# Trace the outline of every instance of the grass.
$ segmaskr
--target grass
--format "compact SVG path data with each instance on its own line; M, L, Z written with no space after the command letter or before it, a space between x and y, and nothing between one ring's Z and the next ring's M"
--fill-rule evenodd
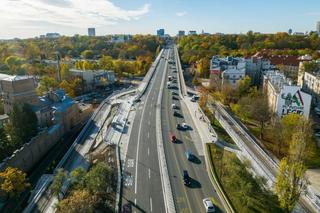
M245 213L262 212L282 212L280 208L278 203L277 198L272 192L268 190L263 187L264 180L261 178L255 178L248 172L245 164L241 163L234 153L229 152L224 150L220 148L214 144L209 144L208 146L210 153L210 160L213 166L215 174L219 181L226 195L230 200L237 212Z
M211 124L214 129L216 132L218 136L219 140L221 140L228 143L233 144L235 144L231 137L229 135L221 125L218 120L214 118L215 119L211 120Z

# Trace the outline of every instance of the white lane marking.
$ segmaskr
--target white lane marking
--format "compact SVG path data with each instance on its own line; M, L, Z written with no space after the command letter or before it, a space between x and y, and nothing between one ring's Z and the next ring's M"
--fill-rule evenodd
M149 179L151 179L151 171L149 167L148 171Z
M147 135L148 139L150 137L149 133L148 131Z
M127 167L130 168L130 167L134 167L134 159L128 159L127 163Z
M138 139L136 153L136 160L135 177L135 194L137 194L137 188L138 172L139 156L139 151L141 136L142 122L144 119L144 113L146 106L146 104L144 104L143 107L141 117L138 133ZM151 84L149 84L150 88L148 91L145 101L146 103L148 99L151 93L151 92L154 82L151 82ZM150 124L150 119L149 121L149 126Z
M150 212L152 212L152 197L150 197Z
M150 119L148 122L148 125L150 125Z
M147 151L148 155L149 157L149 146Z
M136 199L134 200L135 206L137 204Z

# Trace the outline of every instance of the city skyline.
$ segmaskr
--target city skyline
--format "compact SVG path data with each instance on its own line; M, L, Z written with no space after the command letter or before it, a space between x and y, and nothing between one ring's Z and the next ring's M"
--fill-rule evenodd
M292 28L294 32L316 31L316 24L320 19L320 13L313 9L320 6L320 2L315 0L308 0L308 4L302 2L285 0L280 2L272 0L266 4L262 2L257 2L249 0L238 2L236 0L218 1L211 1L207 0L201 1L201 3L189 0L184 1L180 0L166 0L162 1L152 0L139 0L135 1L123 0L116 1L112 0L17 0L3 0L0 4L0 26L3 30L0 33L0 39L10 39L15 37L24 38L28 38L35 37L48 32L57 32L63 35L71 36L75 34L86 35L89 27L96 27L96 35L117 34L156 34L157 29L164 28L166 32L171 35L176 35L179 30L195 30L200 33L203 30L210 33L222 32L223 33L245 33L250 30L263 33L285 32Z

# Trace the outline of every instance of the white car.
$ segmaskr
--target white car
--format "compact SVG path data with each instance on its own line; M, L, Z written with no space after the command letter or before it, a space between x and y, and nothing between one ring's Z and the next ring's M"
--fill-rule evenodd
M177 108L176 104L172 104L172 109L176 109Z
M182 123L181 126L184 128L189 128L189 127L186 123Z
M203 203L205 207L206 211L206 212L211 213L211 212L215 212L215 208L212 202L209 198L205 198L204 200L203 198Z

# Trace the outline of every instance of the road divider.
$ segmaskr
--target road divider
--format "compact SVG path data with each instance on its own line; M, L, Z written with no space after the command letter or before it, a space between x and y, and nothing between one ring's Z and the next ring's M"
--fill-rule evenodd
M166 61L161 84L159 94L157 102L156 113L156 126L159 128L156 128L157 142L158 156L159 160L160 174L163 192L165 207L166 213L172 213L176 212L175 205L173 198L172 190L170 181L168 171L163 143L162 129L161 122L161 107L163 92L164 86L167 70L167 63Z

